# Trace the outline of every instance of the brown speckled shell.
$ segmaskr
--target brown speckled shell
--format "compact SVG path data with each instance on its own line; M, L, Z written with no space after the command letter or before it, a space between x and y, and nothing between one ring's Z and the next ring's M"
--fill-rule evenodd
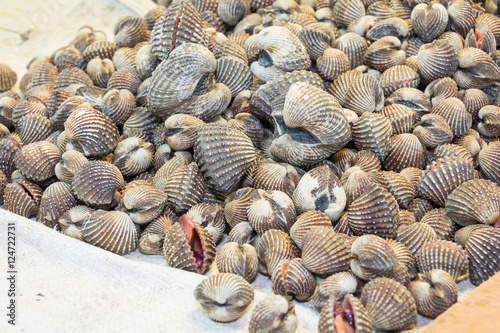
M17 155L14 160L16 166L24 176L35 181L43 181L55 175L54 167L58 162L61 156L61 153L57 146L46 141L38 141L24 146Z
M248 333L275 332L285 332L290 333L296 331L298 326L298 320L296 316L294 304L290 302L282 296L272 294L267 296L264 300L258 303L255 307L252 313L248 329Z
M163 244L166 233L168 232L174 223L173 218L167 214L160 216L150 223L142 233L140 238L138 247L140 252L144 254L161 255L163 251Z
M262 272L267 274L273 276L275 272L280 269L279 263L284 259L292 259L299 256L299 251L291 239L289 235L282 231L274 229L272 229L265 232L261 237L256 249L260 262L265 266L258 268L266 270Z
M396 240L401 243L408 248L410 252L414 255L419 251L421 247L430 242L437 241L437 236L434 230L429 225L422 223L419 222L406 225L402 225L398 228Z
M272 287L275 294L284 296L289 300L295 298L300 301L307 301L313 294L316 288L316 280L313 274L309 272L302 262L301 258L295 258L291 260L283 260L281 263L281 269L276 270L274 275L272 277Z
M165 186L165 192L168 196L168 202L174 209L178 213L182 213L186 211L194 205L201 201L204 189L203 179L196 163L193 162L186 166L181 167L172 172L168 177Z

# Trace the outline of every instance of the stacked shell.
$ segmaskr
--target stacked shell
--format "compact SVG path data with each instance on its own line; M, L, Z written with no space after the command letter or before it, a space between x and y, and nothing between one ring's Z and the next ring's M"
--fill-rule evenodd
M468 276L475 286L499 272L500 182L500 105L498 101L500 73L500 23L493 0L474 4L461 0L445 2L348 0L329 1L254 0L178 1L151 10L144 17L126 16L117 21L110 38L90 27L81 28L72 42L49 55L32 59L16 87L17 75L6 65L0 63L0 199L4 208L106 250L122 255L135 251L162 256L169 266L201 274L218 269L194 294L210 318L226 322L240 318L254 298L251 282L266 274L276 295L257 303L251 317L248 331L295 331L299 325L292 300L307 301L321 314L320 331L405 330L415 324L416 312L434 318L456 302L456 283Z

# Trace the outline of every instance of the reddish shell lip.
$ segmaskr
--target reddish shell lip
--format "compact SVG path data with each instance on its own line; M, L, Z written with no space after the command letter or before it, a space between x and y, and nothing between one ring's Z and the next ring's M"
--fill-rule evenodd
M205 261L205 257L203 245L201 240L201 236L196 226L185 213L180 217L179 223L185 235L192 252L195 262L195 266L196 273L199 273L202 269Z
M353 333L356 331L356 327L353 308L349 298L350 297L346 297L343 302L342 307L340 307L336 299L334 299L333 309L334 325L337 332L342 333Z
M430 246L442 246L447 247L451 249L459 251L461 254L465 255L465 253L458 247L451 244L449 244L438 242L430 242L432 243L428 243L421 247L424 248Z

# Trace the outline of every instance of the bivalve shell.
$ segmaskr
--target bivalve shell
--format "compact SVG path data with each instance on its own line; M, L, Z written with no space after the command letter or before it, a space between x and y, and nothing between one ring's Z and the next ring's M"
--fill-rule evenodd
M500 229L496 228L485 228L475 231L469 238L467 242L466 249L469 259L469 270L471 283L477 286L497 273L500 269L500 246Z
M435 269L440 269L449 273L453 278L456 281L462 276L467 273L468 267L468 256L461 246L452 242L441 240L443 241L438 241L430 242L422 246L415 256L416 263L420 273L426 273Z
M264 300L258 303L255 307L252 313L248 329L249 333L272 332L279 332L292 333L296 331L298 327L298 320L295 311L294 304L289 302L287 299L281 296L272 294L267 296Z

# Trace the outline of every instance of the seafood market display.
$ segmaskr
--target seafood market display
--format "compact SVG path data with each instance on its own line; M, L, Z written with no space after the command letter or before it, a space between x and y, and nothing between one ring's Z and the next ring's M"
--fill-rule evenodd
M468 278L473 285L479 285L500 270L500 50L500 19L497 1L333 0L166 0L142 17L126 16L116 22L112 37L87 25L79 30L73 41L48 55L32 58L25 73L16 73L6 64L0 64L0 202L6 210L33 219L68 236L123 256L132 252L163 256L168 266L200 274L213 273L197 286L193 296L208 317L221 323L234 321L249 313L249 332L295 332L300 326L294 303L307 302L319 315L318 332L360 332L408 330L416 325L418 314L434 319L458 301L457 283ZM259 300L252 285L258 274L267 276L274 292Z

